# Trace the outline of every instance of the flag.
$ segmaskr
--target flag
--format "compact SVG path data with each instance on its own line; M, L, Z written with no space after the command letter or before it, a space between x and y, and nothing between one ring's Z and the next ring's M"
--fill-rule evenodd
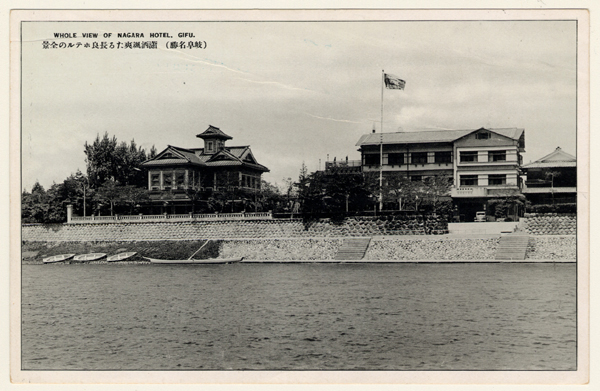
M397 89L404 90L405 86L405 81L392 74L384 74L384 79L386 88L391 89Z

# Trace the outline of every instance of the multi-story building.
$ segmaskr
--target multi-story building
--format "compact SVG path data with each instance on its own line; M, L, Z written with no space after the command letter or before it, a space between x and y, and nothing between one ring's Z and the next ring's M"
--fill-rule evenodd
M522 166L526 179L522 191L530 202L535 205L548 204L576 203L577 171L577 166L576 157L565 152L558 146L556 150L540 159Z
M384 133L373 133L362 136L357 144L361 153L362 172L381 171L384 177L393 173L401 173L412 181L421 181L429 176L445 175L453 180L450 196L453 200L463 221L473 221L476 211L486 211L488 199L519 193L521 185L520 167L525 146L524 130L515 128L489 129L482 128L474 130L454 130Z
M217 191L235 188L253 192L260 190L262 173L269 172L268 168L258 163L249 146L225 146L226 141L233 138L216 127L209 125L208 130L195 136L204 140L204 148L183 148L170 145L151 159L142 164L148 171L148 185L151 201L158 207L171 204L168 210L174 213L188 212L194 193L201 192L208 194Z

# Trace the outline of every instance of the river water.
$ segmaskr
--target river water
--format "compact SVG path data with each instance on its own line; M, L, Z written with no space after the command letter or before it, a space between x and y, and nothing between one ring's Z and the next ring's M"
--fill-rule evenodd
M225 265L22 265L22 369L30 370L443 370L576 370L576 266L572 264L242 264Z

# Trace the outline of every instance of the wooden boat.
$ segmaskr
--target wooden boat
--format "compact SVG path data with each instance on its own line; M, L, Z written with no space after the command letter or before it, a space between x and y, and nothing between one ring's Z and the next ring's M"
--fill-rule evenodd
M243 257L237 258L222 258L200 259L189 259L175 260L157 259L145 257L144 258L148 260L152 263L159 264L220 264L235 263L243 261Z
M110 256L107 259L108 262L112 262L123 261L128 259L132 257L138 253L136 252L125 252Z
M56 255L48 257L43 259L43 263L54 263L68 260L74 257L76 255L74 254L59 254L61 255Z
M87 253L89 254L84 254L78 255L73 258L73 261L85 262L94 261L104 258L108 254L104 253Z

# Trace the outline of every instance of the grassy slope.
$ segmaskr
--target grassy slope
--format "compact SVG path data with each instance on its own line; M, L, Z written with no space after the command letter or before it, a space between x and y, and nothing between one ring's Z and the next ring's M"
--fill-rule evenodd
M134 251L139 253L130 261L145 261L141 256L163 259L187 259L203 245L207 241L201 240L196 241L163 241L109 242L24 242L22 245L22 262L28 264L41 264L43 258L58 254L73 253L77 254L94 253L105 253L109 256L117 253ZM210 241L204 248L192 258L196 259L218 258L220 245L220 241Z

